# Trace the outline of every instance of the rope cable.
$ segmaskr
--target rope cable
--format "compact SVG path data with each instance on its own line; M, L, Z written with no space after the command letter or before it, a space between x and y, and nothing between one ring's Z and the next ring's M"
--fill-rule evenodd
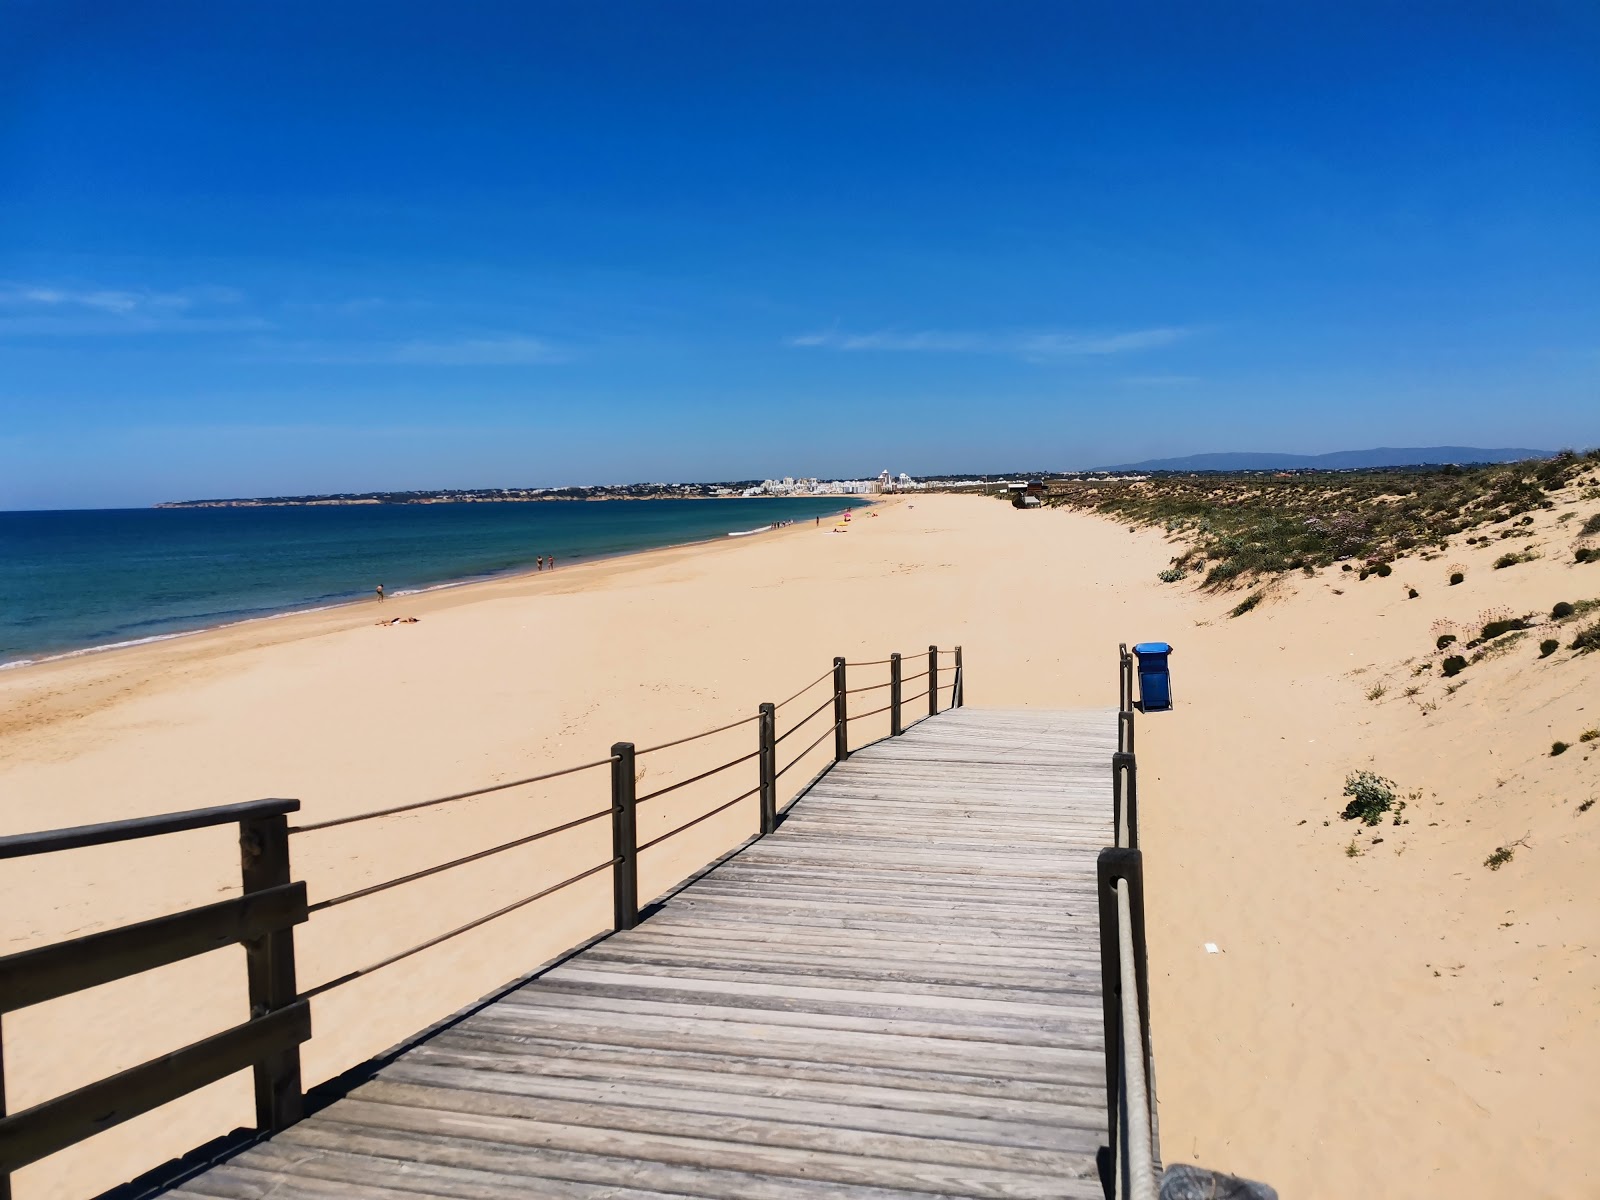
M309 999L379 970L487 923L613 866L622 860L614 858L534 894L387 958L330 980L301 993L300 999Z
M406 812L454 801L471 798L568 775L617 762L617 756L609 756L599 760L535 776L423 801L289 828L288 833L295 834L316 831Z
M636 758L641 756L727 731L760 719L760 712L752 716L737 720L722 726L642 749L636 749L635 754Z
M681 781L636 798L635 804L643 803L699 781L759 756L760 749Z
M700 823L757 794L760 790L760 785L694 819L668 832L638 846L636 852L643 852Z
M786 699L776 704L774 708L781 708L799 697L819 684L832 678L833 672L831 667L827 672Z
M405 875L389 881L373 885L307 906L308 915L362 898L512 849L525 845L552 835L572 829L612 814L616 810L608 809L505 843Z
M807 723L828 708L833 707L834 699L830 696L823 704L801 719L787 731L773 740L775 746L797 731Z
M827 730L783 768L775 773L774 779L778 778L799 763L809 753L835 732L834 727L830 726Z

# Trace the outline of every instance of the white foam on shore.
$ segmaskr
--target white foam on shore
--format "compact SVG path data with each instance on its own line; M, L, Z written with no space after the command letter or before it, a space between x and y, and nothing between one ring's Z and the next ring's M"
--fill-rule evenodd
M183 638L259 622L277 620L287 617L331 610L359 602L352 600L334 604L262 614L220 624L98 645L44 656L8 661L0 664L0 671L26 666L65 660L125 648Z

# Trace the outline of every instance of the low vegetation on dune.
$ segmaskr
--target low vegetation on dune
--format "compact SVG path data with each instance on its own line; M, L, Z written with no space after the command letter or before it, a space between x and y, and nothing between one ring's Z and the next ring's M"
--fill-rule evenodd
M1392 561L1415 553L1425 558L1462 532L1487 531L1467 539L1474 544L1528 536L1533 511L1553 507L1552 494L1593 478L1600 450L1581 455L1567 451L1549 460L1476 467L1451 466L1363 471L1159 476L1142 479L1052 480L1047 504L1098 512L1133 524L1159 526L1189 543L1161 578L1174 583L1190 573L1204 573L1204 586L1215 588L1343 561L1361 578L1389 576ZM1532 560L1533 552L1508 547L1501 560L1507 566ZM1600 513L1582 526L1584 537L1600 532ZM1466 569L1457 563L1448 568L1448 578L1457 583Z

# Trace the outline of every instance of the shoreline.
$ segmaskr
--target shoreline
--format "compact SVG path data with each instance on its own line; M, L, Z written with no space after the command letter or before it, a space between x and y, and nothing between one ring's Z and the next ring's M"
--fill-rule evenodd
M87 645L59 651L30 653L23 657L0 661L0 673L137 648L177 640L218 633L260 623L347 609L372 602L370 596L361 595L328 603L277 609L266 609L239 618L137 638ZM783 530L781 522L744 531L726 531L720 535L608 553L572 556L566 570L679 548L719 544L727 539ZM463 576L388 592L388 601L531 576L543 576L543 570L525 563L489 573ZM858 499L855 505L865 509L884 502L885 496ZM777 501L827 497L762 497ZM201 505L157 505L153 508L208 507Z

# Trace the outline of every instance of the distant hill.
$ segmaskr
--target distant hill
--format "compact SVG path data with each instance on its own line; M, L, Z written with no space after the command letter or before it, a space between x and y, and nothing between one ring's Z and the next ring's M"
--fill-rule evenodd
M1337 470L1448 464L1500 463L1553 457L1553 451L1519 448L1489 449L1453 446L1422 448L1380 448L1313 455L1266 452L1235 452L1199 454L1175 458L1150 460L1098 469L1113 471L1168 471L1187 472L1308 469Z

